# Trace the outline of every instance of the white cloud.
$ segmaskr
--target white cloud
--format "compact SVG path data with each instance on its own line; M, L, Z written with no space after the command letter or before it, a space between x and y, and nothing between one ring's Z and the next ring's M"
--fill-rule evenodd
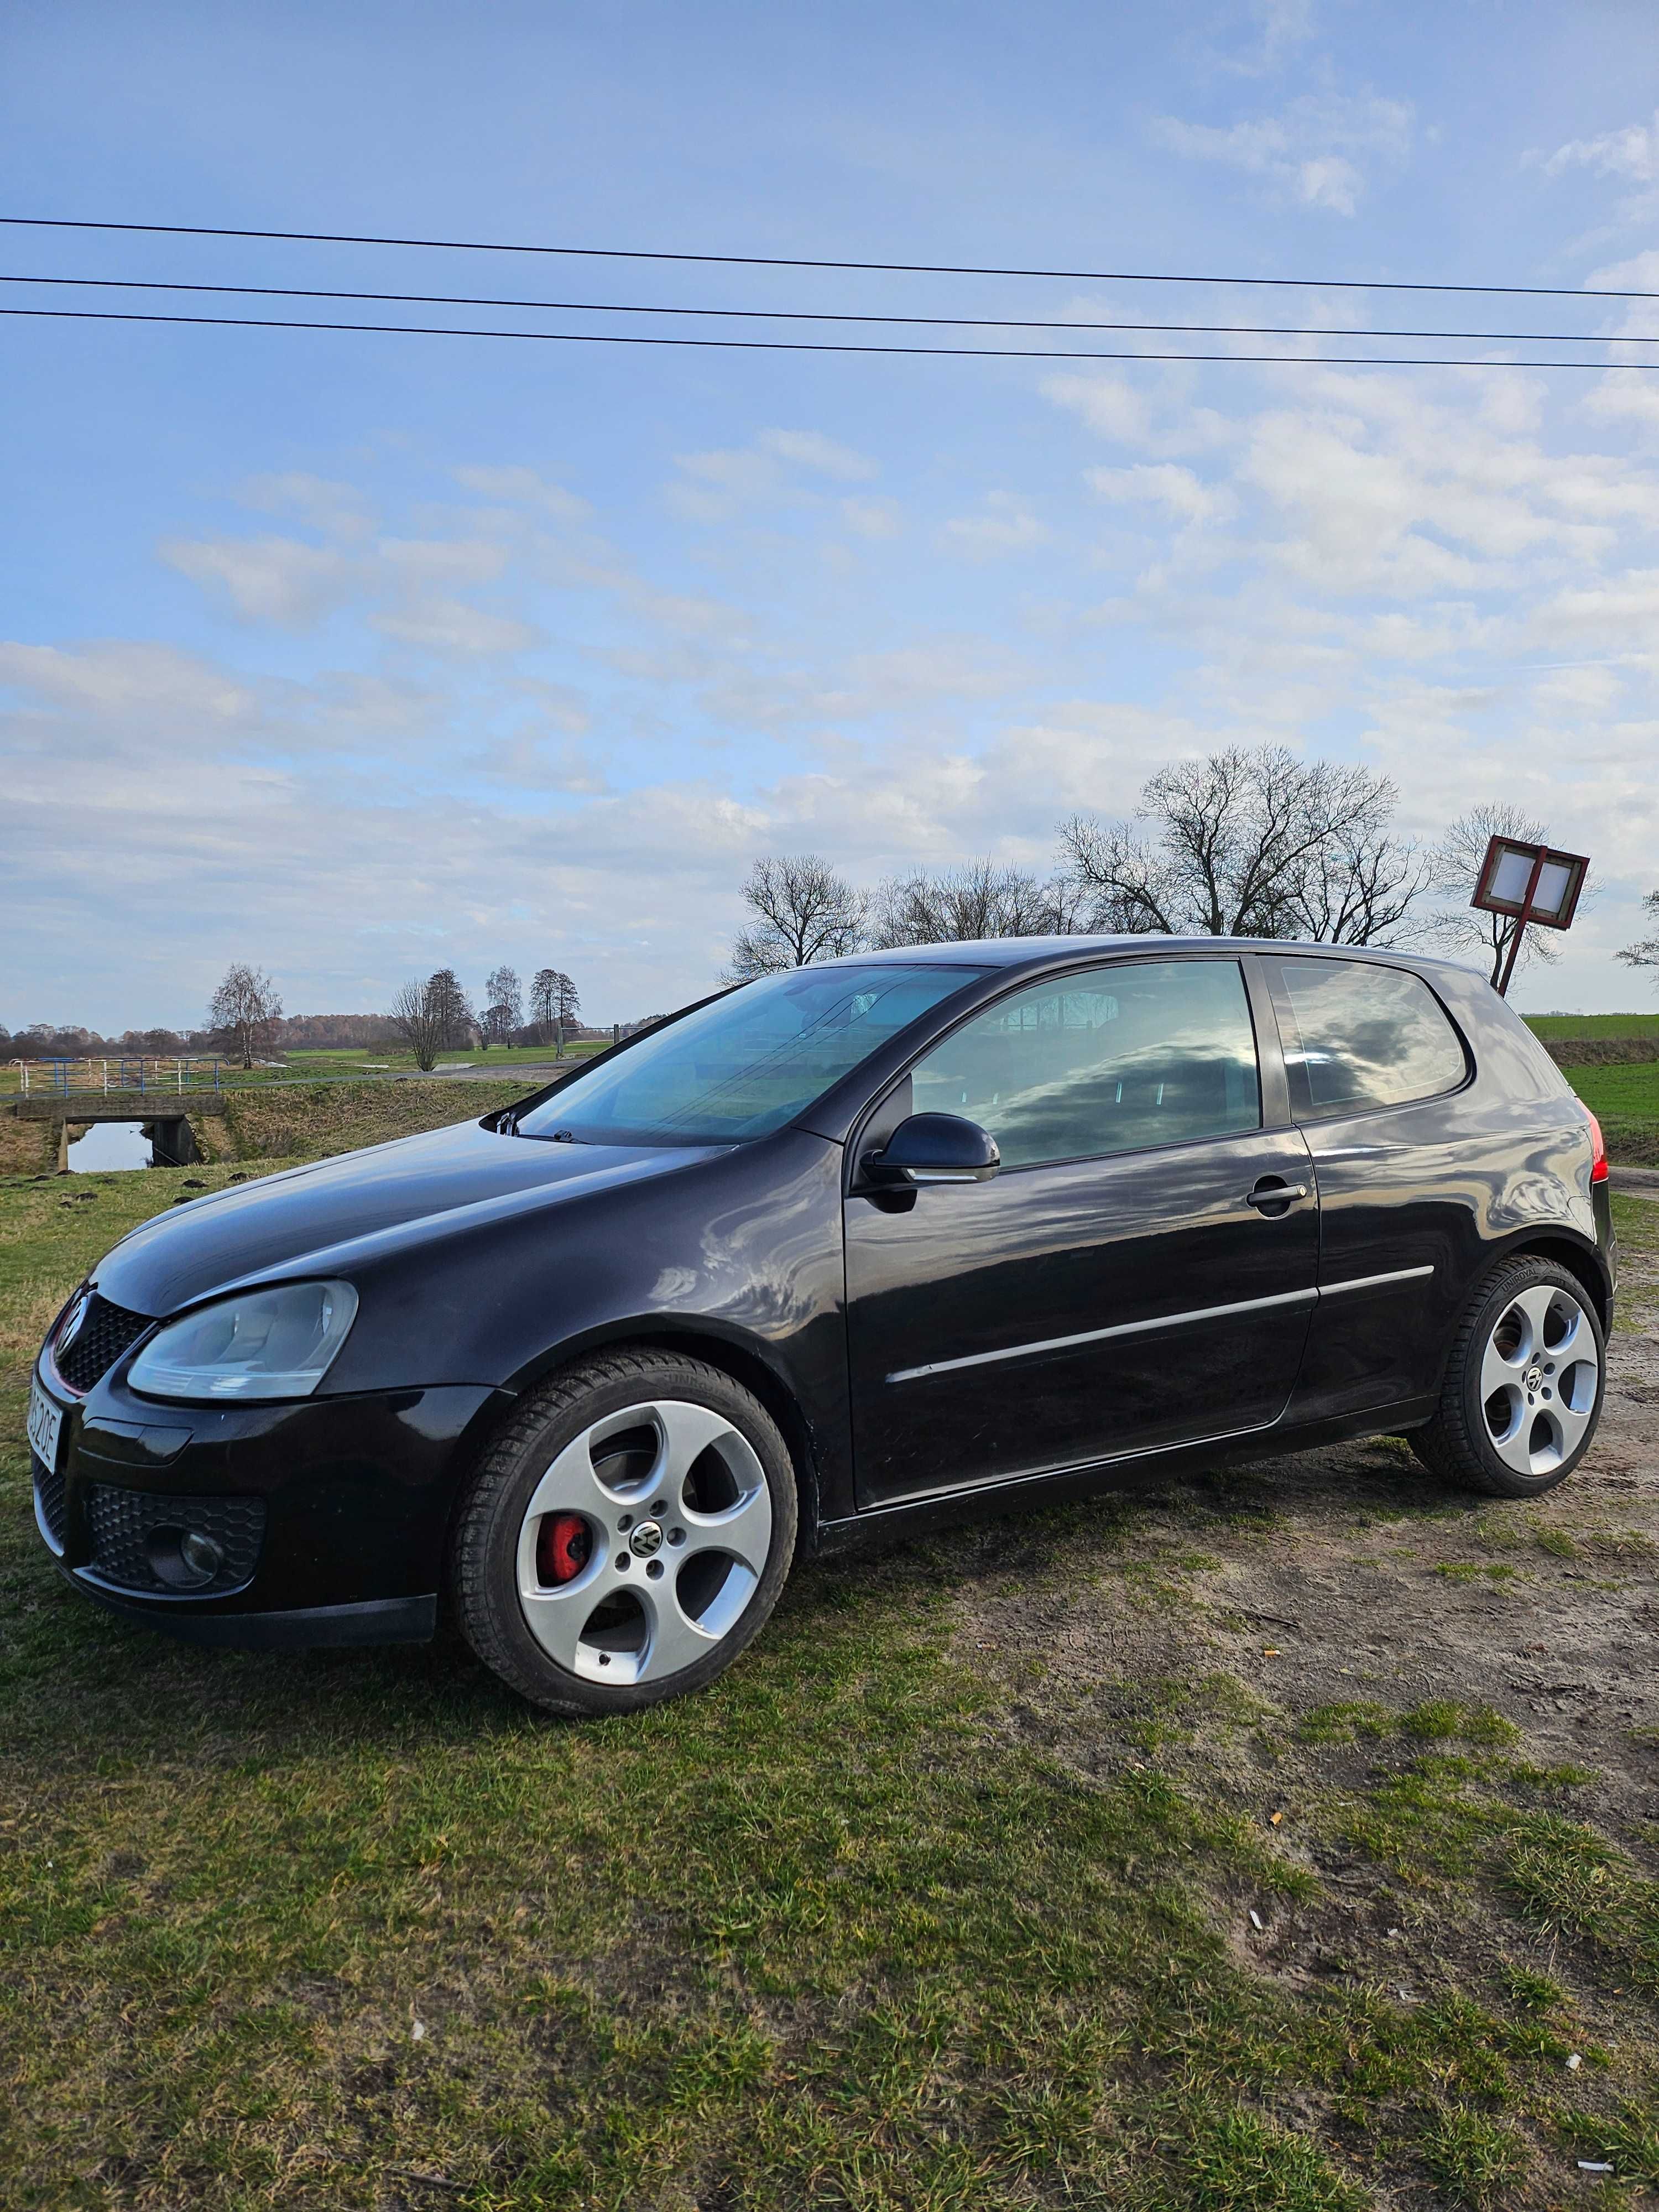
M901 511L895 501L863 498L848 498L842 500L840 510L846 526L858 535L872 540L886 540L898 536L903 526Z
M419 601L398 613L375 616L374 625L382 634L430 652L478 658L527 651L542 642L542 634L535 626L450 598L434 598Z
M760 431L749 447L714 449L676 456L680 479L669 486L669 502L679 513L698 521L726 520L744 509L813 495L800 481L801 475L844 483L868 481L878 474L877 464L849 447L817 431L772 428Z
M1269 74L1281 66L1292 53L1313 37L1316 28L1315 0L1253 0L1249 13L1258 35L1255 47L1225 58L1223 66L1237 74L1255 76Z
M761 448L787 462L840 481L866 481L879 473L876 463L849 447L815 431L774 428L761 432L757 442Z
M1659 111L1651 123L1630 125L1590 138L1569 141L1556 149L1543 163L1544 173L1553 178L1573 166L1589 167L1600 175L1619 178L1641 185L1659 182Z
M297 513L303 522L325 535L356 540L369 535L374 524L365 497L355 486L301 471L255 476L244 485L240 495L243 504L259 511Z
M308 627L344 605L361 592L364 572L358 559L331 548L318 547L294 539L269 537L257 539L164 540L159 549L161 559L212 594L222 594L241 619L295 629Z
M940 539L947 549L971 560L984 561L1028 552L1048 542L1050 532L1021 495L996 490L986 495L981 513L946 520L939 530Z
M1266 179L1280 199L1349 217L1356 214L1367 182L1364 164L1399 167L1410 155L1414 118L1411 103L1373 94L1351 95L1325 91L1299 96L1276 116L1216 126L1160 117L1151 126L1154 143L1184 158L1218 163Z
M107 723L135 723L147 732L173 726L186 732L205 723L220 730L252 727L258 717L258 700L252 690L228 672L168 646L112 640L70 649L0 641L0 685L29 693L48 708L86 712Z
M529 468L517 465L492 466L459 466L452 471L454 479L465 489L489 500L540 508L562 520L575 522L588 520L592 511L589 502Z
M1119 469L1095 468L1086 472L1086 481L1099 496L1115 503L1150 503L1162 507L1183 523L1200 524L1228 520L1237 510L1237 500L1226 488L1206 484L1188 468L1171 464L1140 465Z

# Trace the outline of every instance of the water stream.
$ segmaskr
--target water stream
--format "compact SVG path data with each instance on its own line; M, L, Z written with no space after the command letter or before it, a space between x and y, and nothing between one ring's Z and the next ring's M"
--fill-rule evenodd
M68 1164L70 1172L102 1172L151 1167L155 1163L151 1142L139 1121L94 1123L68 1147Z

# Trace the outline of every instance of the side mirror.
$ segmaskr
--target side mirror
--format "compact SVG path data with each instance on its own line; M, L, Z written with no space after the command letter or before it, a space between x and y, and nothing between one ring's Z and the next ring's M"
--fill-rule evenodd
M861 1165L866 1176L878 1183L899 1186L949 1182L986 1182L997 1175L1001 1163L997 1143L984 1128L965 1118L949 1114L926 1112L913 1115L897 1126L882 1151L866 1155Z

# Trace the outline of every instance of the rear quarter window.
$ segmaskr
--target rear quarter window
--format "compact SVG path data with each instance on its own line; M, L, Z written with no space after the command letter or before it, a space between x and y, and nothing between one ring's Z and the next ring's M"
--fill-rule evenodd
M1299 1119L1315 1119L1425 1100L1460 1087L1468 1073L1465 1046L1426 981L1410 971L1350 961L1291 957L1275 962L1275 996L1295 1110Z

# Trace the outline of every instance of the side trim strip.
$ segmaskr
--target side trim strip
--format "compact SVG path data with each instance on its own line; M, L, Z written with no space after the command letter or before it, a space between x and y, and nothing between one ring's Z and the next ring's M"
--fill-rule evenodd
M885 1381L895 1383L955 1370L1127 1336L1162 1330L1247 1311L1315 1304L1320 1293L1315 1287L1304 1290L1130 1322L1054 1339L1037 1340L979 1354L964 1356L890 1373Z
M1051 1339L1036 1340L978 1354L963 1356L889 1373L884 1381L892 1384L1119 1338L1165 1330L1244 1313L1280 1308L1313 1305L1324 1297L1434 1275L1434 1266L1427 1265L1345 1280L1331 1285L1173 1314Z
M1437 1271L1432 1264L1387 1272L1355 1279L1350 1279L1322 1286L1319 1295L1322 1297L1432 1276Z

